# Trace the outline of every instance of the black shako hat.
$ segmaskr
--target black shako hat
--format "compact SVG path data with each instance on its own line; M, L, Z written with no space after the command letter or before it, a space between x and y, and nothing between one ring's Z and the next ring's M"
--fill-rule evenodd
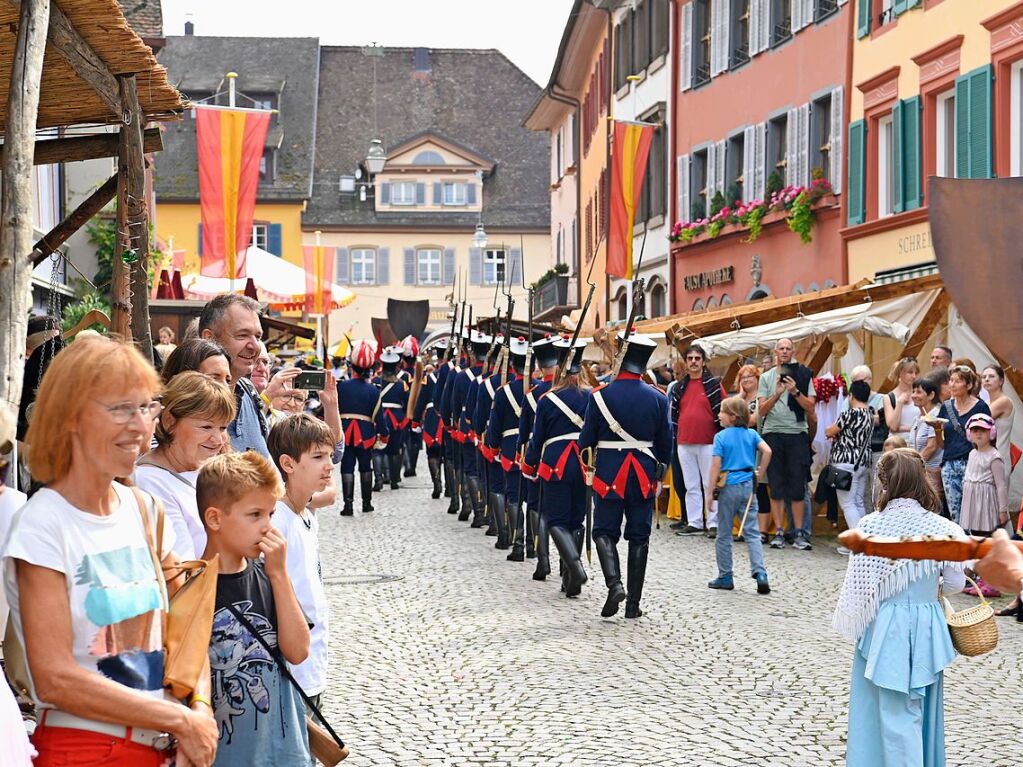
M509 364L516 372L520 374L524 372L526 354L529 346L525 339L521 336L511 340L509 346Z
M558 365L561 355L559 351L555 346L554 338L546 337L532 344L533 357L539 368L551 368Z
M625 347L621 366L622 370L641 375L646 372L648 362L656 348L656 342L647 337L638 335L634 332L627 341L623 332L618 334L618 340L620 344L624 343Z
M583 356L585 348L588 344L587 340L577 339L573 348L571 338L559 338L552 343L558 353L558 364L561 364L565 357L570 355L567 365L567 372L570 374L577 374L581 369Z
M394 347L386 347L381 355L380 360L382 368L381 375L395 375L401 363L401 356L398 349Z

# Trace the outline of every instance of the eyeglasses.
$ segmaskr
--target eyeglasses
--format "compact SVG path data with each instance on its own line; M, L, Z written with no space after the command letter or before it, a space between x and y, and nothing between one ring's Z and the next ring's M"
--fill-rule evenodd
M142 405L136 405L129 403L124 403L112 406L99 402L107 411L110 415L113 421L118 424L127 424L136 414L142 417L144 421L148 420L153 421L159 416L163 409L162 403L158 400L154 400Z
M287 393L279 395L279 399L286 401L294 402L299 403L303 403L307 400L307 395L298 393Z
M686 358L687 363L688 362L703 362L704 357L698 356L690 356Z

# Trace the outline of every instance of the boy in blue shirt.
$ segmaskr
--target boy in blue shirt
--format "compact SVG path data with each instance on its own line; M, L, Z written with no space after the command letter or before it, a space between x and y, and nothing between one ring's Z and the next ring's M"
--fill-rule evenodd
M743 520L741 532L747 544L753 577L757 582L758 594L769 594L770 588L764 558L758 522L755 492L755 484L764 474L771 458L772 450L755 430L748 428L750 415L748 405L742 397L727 398L721 405L720 420L723 430L716 434L713 442L712 459L705 496L709 514L720 475L726 473L724 484L719 490L717 514L720 533L716 539L716 556L719 575L707 585L713 589L730 590L734 588L732 568L732 542L731 533L734 518L738 515ZM761 453L761 463L757 465L757 452Z

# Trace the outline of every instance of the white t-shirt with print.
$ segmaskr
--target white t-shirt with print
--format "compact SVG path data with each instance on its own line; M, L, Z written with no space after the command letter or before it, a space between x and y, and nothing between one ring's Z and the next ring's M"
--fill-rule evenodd
M175 535L174 553L183 561L198 559L206 548L207 536L198 511L195 487L199 471L179 472L184 481L160 466L140 465L135 470L135 483L141 489L160 499L164 506L166 518L165 525L173 526Z
M56 492L45 488L38 491L16 515L4 555L4 584L19 639L24 642L15 559L64 573L70 609L73 657L80 667L158 698L163 698L164 659L161 612L166 604L166 592L158 578L136 499L130 489L114 482L119 504L109 515L101 516L75 508ZM162 557L174 550L174 527L165 524ZM150 524L155 536L156 524L155 511L149 506ZM53 707L34 696L37 707Z
M289 664L293 674L308 696L313 696L322 693L326 686L328 658L329 609L322 581L318 545L318 520L314 512L304 508L301 516L297 514L283 500L277 502L272 521L287 542L287 570L301 608L312 625L309 656L305 661L297 665Z

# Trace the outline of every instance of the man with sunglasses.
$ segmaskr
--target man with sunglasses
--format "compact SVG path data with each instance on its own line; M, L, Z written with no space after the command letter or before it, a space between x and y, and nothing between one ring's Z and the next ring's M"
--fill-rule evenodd
M676 484L684 500L687 524L677 531L677 535L693 535L707 532L708 537L714 538L717 533L716 502L707 507L704 497L705 482L710 472L714 436L720 429L719 415L721 403L725 395L720 379L712 375L706 366L706 354L698 344L691 344L684 351L685 376L670 389L670 423L675 433L675 442L681 473L681 483ZM704 509L710 509L704 528Z

